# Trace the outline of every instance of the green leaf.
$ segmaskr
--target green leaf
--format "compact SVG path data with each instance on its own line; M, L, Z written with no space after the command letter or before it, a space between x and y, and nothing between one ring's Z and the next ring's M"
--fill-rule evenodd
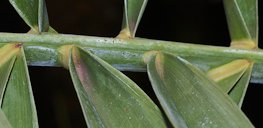
M6 117L1 108L0 111L0 128L12 128L12 127Z
M38 126L37 114L33 97L33 93L31 87L26 61L25 56L23 50L20 51L18 55L11 73L6 89L2 105L2 109L4 112L7 118L14 128L37 128Z
M216 82L224 92L229 94L229 95L235 103L236 102L239 107L241 107L249 82L251 76L253 64L252 65L250 61L243 59L238 59L240 60L235 60L231 62L215 68L211 70L208 72L208 76Z
M129 37L135 37L135 34L142 16L148 0L124 0L124 14L123 21L122 30L119 35L118 37L122 38Z
M47 12L45 0L39 0L38 15L38 22L39 32L47 32L49 29L49 23L48 14Z
M165 112L170 120L174 125L179 127L178 124L183 119L188 127L205 127L209 128L213 127L228 128L240 127L244 127L248 128L253 126L248 119L244 114L232 100L211 80L202 72L185 60L179 57L176 57L172 55L163 53L158 53L156 57L152 57L147 65L147 69L149 76L151 82L155 93L161 104Z
M120 72L102 60L90 53L73 46L69 64L69 68L75 89L77 93L88 127L108 127L113 128L126 127L124 128L133 127L142 127L159 128L166 127L162 114L159 109L145 93L132 81Z
M49 27L48 16L46 8L45 1L43 0L9 0L18 13L23 19L31 28L33 30L36 32L44 32L48 31Z
M258 39L258 1L256 0L224 0L224 5L228 23L230 33L232 40L238 40L249 39L253 40L257 45Z
M3 98L4 93L8 79L14 63L15 59L15 57L13 57L9 59L6 63L2 64L1 63L0 70L0 105L1 105ZM0 57L3 58L3 56Z
M2 101L8 79L12 69L14 62L16 58L16 55L17 51L21 48L17 48L16 45L16 44L7 44L0 48L0 58L3 58L1 59L0 60L0 107L2 102Z
M250 64L250 65L247 69L244 74L236 84L234 88L230 91L229 96L231 97L233 101L237 103L240 108L241 108L246 92L247 88L249 84L249 82L251 75L253 67L253 64Z
M244 59L238 59L240 60L235 60L228 63L212 69L207 73L210 78L216 82L225 93L228 93L234 86L241 77L248 67L250 63L250 62Z

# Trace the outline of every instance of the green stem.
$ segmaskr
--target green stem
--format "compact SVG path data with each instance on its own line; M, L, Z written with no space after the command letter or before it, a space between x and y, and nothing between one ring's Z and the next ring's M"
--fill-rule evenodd
M16 42L20 42L24 43L25 50L27 61L29 65L38 66L61 66L59 59L59 54L57 49L61 46L71 44L81 46L82 48L90 50L96 54L100 57L119 69L122 70L140 71L145 70L145 65L143 61L143 54L148 51L162 51L171 53L179 55L185 57L185 56L200 57L210 57L227 58L238 59L242 58L251 60L258 64L257 69L253 72L256 82L263 80L263 69L261 69L263 61L263 50L258 49L250 50L241 49L226 47L213 46L182 43L168 41L164 41L148 39L137 38L131 39L122 39L99 37L85 36L65 34L43 34L39 35L29 34L5 33L0 33L0 43Z

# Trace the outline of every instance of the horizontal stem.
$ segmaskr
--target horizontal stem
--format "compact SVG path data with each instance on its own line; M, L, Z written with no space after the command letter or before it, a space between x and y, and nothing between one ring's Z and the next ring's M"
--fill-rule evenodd
M77 45L85 49L90 50L94 53L114 66L121 70L141 71L145 70L145 65L143 61L143 56L145 52L150 51L160 51L172 53L183 57L190 58L199 58L199 60L194 60L193 63L197 63L203 59L208 58L214 58L218 61L222 60L226 58L231 59L248 59L254 61L256 64L253 74L254 82L263 82L263 50L258 49L254 50L249 50L226 47L203 45L183 43L156 40L139 38L129 39L121 39L101 37L83 36L78 35L62 34L43 34L39 35L29 34L7 33L0 33L0 45L4 43L15 42L20 42L24 43L24 47L27 59L28 65L39 66L60 66L58 48L63 45ZM209 65L209 63L203 62L200 64Z

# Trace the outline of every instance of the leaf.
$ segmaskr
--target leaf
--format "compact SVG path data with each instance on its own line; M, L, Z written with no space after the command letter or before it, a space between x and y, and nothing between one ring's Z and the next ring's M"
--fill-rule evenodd
M250 62L244 59L238 59L240 60L235 60L226 64L220 66L212 69L207 73L210 78L216 82L225 93L227 93L233 88L236 83L241 77L248 67L250 63Z
M87 123L88 127L108 127L112 128L125 127L144 127L159 128L166 127L162 114L159 109L145 93L132 81L120 72L105 62L94 55L90 53L76 47L73 47L69 64L69 68L73 83L79 99L85 119Z
M207 78L205 74L183 59L169 54L163 53L158 53L156 57L152 57L147 65L147 71L155 93L163 108L168 117L175 127L177 126L179 127L177 123L181 121L180 115L187 125L187 127L215 127L225 128L244 127L248 128L253 126L248 119L244 114L232 100L221 90L218 87L214 82Z
M224 0L224 5L228 23L230 33L232 41L233 40L237 40L250 39L254 41L256 47L258 40L258 1L256 0Z
M47 12L45 0L39 0L38 15L38 23L39 31L42 32L47 32L49 29L49 23L48 14Z
M15 57L12 58L11 57L9 61L5 63L0 66L0 106L3 98L3 97L7 82L11 71L15 60Z
M253 63L252 65L251 63L243 75L240 79L236 84L234 88L230 91L229 95L232 99L233 101L237 103L240 108L241 108L246 92L247 88L249 84L249 82L251 75L253 67Z
M38 126L37 114L33 97L33 94L29 77L25 56L23 50L20 51L18 55L11 73L6 89L2 105L2 109L4 112L7 118L14 128L37 128Z
M0 128L12 128L12 127L6 117L2 110L0 108Z
M119 37L121 38L132 37L132 38L135 37L135 34L142 16L148 0L124 0L124 14L123 21L122 30L118 36Z
M228 93L232 100L237 103L237 105L241 108L242 103L248 86L252 71L253 64L250 62L244 59L240 59L242 60L236 60L224 65L218 67L213 69L208 72L208 76L212 79L216 81L222 90L226 93Z
M8 79L14 63L16 56L16 54L20 48L15 46L17 45L15 44L7 44L0 48L0 59L1 57L0 62L0 105L1 105L4 93Z
M49 27L48 16L46 8L45 1L43 0L9 0L18 13L23 19L31 28L32 29L36 32L44 32L48 31Z

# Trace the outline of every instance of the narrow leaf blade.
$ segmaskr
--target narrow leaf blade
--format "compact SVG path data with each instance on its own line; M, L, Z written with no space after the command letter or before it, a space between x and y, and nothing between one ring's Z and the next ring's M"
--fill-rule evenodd
M257 45L258 39L258 4L257 0L224 0L224 5L228 23L230 33L232 40L236 40L249 39L253 40Z
M164 120L161 113L159 109L145 93L132 81L120 72L112 67L108 64L102 60L88 52L86 52L81 49L74 47L72 50L71 58L69 63L69 67L71 75L76 91L78 95L79 99L88 127L154 127L159 128L166 127Z
M11 73L6 89L2 105L2 109L4 112L7 118L14 128L37 128L38 126L37 114L33 97L33 93L31 88L31 84L29 79L29 75L26 63L25 56L23 50L20 51L18 55Z
M13 66L15 59L15 57L12 58L8 61L0 66L0 104L2 103L3 97L5 90L7 82Z
M188 62L178 57L168 54L163 54L159 53L154 59L154 56L148 64L148 73L154 90L163 108L171 121L174 122L174 120L178 114L175 112L180 112L180 114L186 123L188 127L208 127L208 128L217 126L218 127L253 127L253 126L244 114L238 107L223 91L219 89L215 83L208 78L206 76L204 73L197 69Z
M48 14L47 12L45 0L39 0L38 16L38 22L39 32L47 32L49 29L49 23Z
M154 58L156 57L152 57L147 65L147 72L149 76L150 80L156 95L160 102L166 114L170 120L174 127L182 128L186 128L188 127L187 124L183 118L179 110L177 109L176 104L173 99L168 96L167 91L168 87L166 88L166 86L161 79L163 78L163 73L164 73L162 69L159 70L159 73L157 70L157 65L162 64L162 62L156 65L157 64L154 62L159 61ZM157 74L160 73L160 77L159 74ZM170 87L169 89L171 89ZM161 88L158 88L159 87ZM174 89L173 90L174 92Z
M123 25L122 30L119 36L120 37L135 37L135 34L137 29L142 16L148 0L124 0L124 10Z
M229 92L229 96L231 97L233 101L237 103L240 108L241 108L246 92L247 88L249 84L249 82L251 75L253 67L253 64L251 64L240 79L236 84L234 88Z
M3 58L1 59L0 60L0 106L1 106L7 82L8 82L9 76L11 72L14 62L16 58L16 54L20 48L16 47L16 44L7 44L0 48L0 58Z

